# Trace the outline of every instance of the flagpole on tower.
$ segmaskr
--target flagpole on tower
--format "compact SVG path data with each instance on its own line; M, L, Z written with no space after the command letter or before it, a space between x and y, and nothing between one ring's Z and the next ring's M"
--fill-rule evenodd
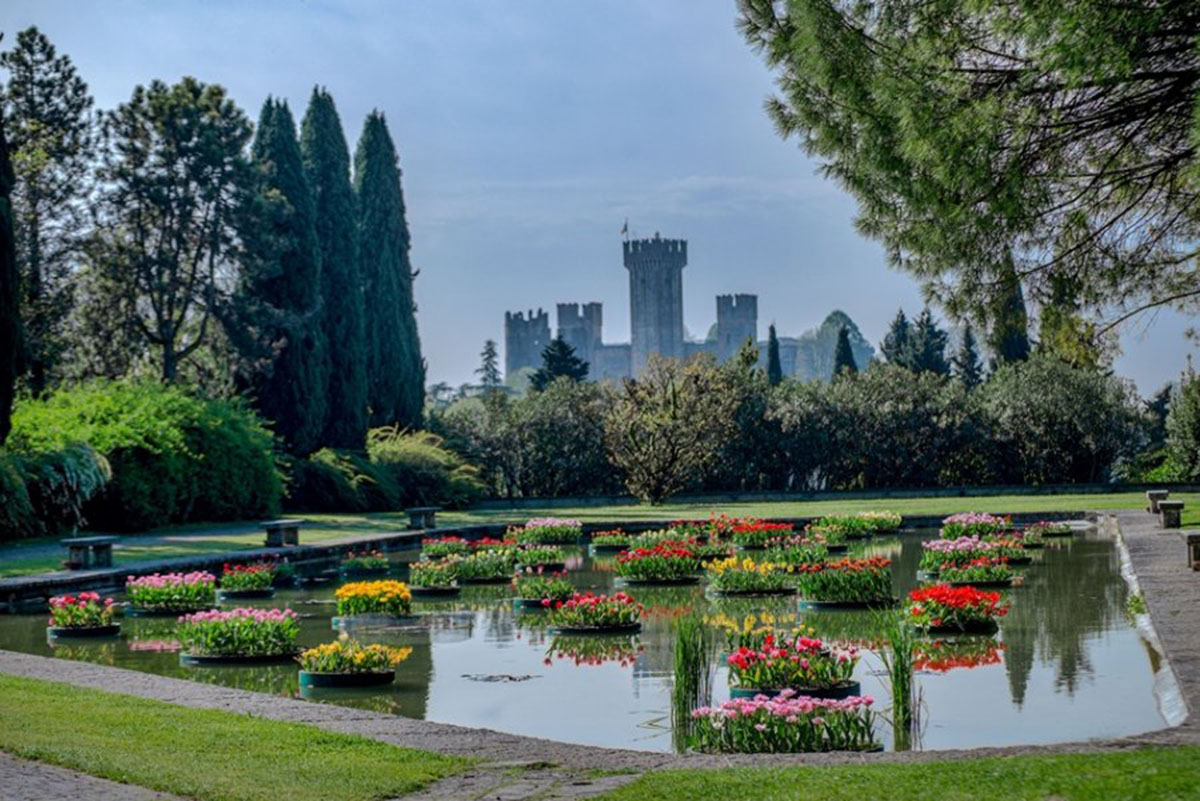
M626 218L620 232L623 237L625 242L629 242L629 235L628 218Z

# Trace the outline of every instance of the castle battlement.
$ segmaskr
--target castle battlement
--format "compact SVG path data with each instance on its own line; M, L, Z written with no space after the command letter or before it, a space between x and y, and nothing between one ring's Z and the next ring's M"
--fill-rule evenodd
M680 239L663 239L656 233L652 239L646 239L627 241L623 243L624 264L627 269L634 264L646 264L660 261L670 263L673 267L677 262L680 267L687 265L687 241Z

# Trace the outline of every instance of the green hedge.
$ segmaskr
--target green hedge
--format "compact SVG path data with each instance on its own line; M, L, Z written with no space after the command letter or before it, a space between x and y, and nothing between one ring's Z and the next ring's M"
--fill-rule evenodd
M24 400L15 409L10 447L18 453L35 455L61 451L76 443L85 443L107 460L113 480L83 508L90 527L101 530L136 531L173 523L242 519L277 514L282 484L274 459L273 436L253 413L239 401L205 399L184 389L148 381L104 381L58 392L44 400Z
M105 485L111 476L108 462L87 445L75 444L62 450L38 454L23 454L0 450L0 540L53 535L78 528L84 521L84 507Z

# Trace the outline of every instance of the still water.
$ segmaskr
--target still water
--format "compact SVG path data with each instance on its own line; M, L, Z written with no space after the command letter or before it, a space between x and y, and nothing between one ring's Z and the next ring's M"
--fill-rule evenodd
M702 587L631 590L647 609L643 631L636 637L598 638L553 636L546 632L539 613L515 613L508 586L468 586L458 599L413 603L420 623L403 628L352 632L360 641L412 646L411 657L398 668L395 685L367 690L324 690L309 699L443 722L592 745L671 751L672 619L697 609L716 626L741 624L750 616L788 626L811 625L822 638L855 642L865 649L856 677L885 713L889 696L881 662L873 652L874 626L869 612L800 610L794 599L709 599ZM1046 547L1023 572L1025 584L1010 591L1012 607L997 637L922 641L917 668L922 727L917 748L930 749L1046 743L1132 734L1166 726L1154 689L1156 672L1166 669L1123 612L1127 591L1113 539L1095 531ZM171 619L125 618L120 639L48 643L43 615L0 616L0 648L111 665L286 696L300 696L295 666L181 667ZM302 615L301 645L308 647L332 639L333 583L310 589L284 590L259 606L289 606ZM915 588L922 541L937 535L924 530L869 542L864 554L891 557L897 595ZM569 563L576 586L600 592L613 590L612 557L591 557L581 547ZM723 636L711 653L716 669L712 700L728 698L725 669L720 664ZM399 553L392 573L402 579L412 554ZM889 749L891 728L881 721L879 737Z

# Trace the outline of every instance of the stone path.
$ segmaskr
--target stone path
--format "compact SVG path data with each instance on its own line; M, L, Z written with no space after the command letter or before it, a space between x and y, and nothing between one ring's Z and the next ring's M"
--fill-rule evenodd
M443 781L407 799L411 801L470 799L575 799L593 796L635 779L638 773L661 768L713 768L739 765L834 764L955 760L994 756L1116 750L1148 745L1200 745L1200 726L1191 716L1179 726L1132 737L1052 745L906 753L712 756L662 754L584 746L418 720L368 711L308 702L99 665L0 651L0 673L35 677L160 700L190 707L224 709L276 720L307 723L327 730L358 734L396 745L483 758L489 761L464 774ZM1157 635L1175 674L1181 701L1190 710L1200 709L1200 576L1188 568L1178 533L1158 530L1154 518L1143 512L1122 512L1106 524L1119 523L1129 560L1149 609ZM63 797L92 798L85 793Z
M6 801L56 801L60 799L75 801L171 801L178 797L87 775L48 764L21 759L0 752L0 797Z

